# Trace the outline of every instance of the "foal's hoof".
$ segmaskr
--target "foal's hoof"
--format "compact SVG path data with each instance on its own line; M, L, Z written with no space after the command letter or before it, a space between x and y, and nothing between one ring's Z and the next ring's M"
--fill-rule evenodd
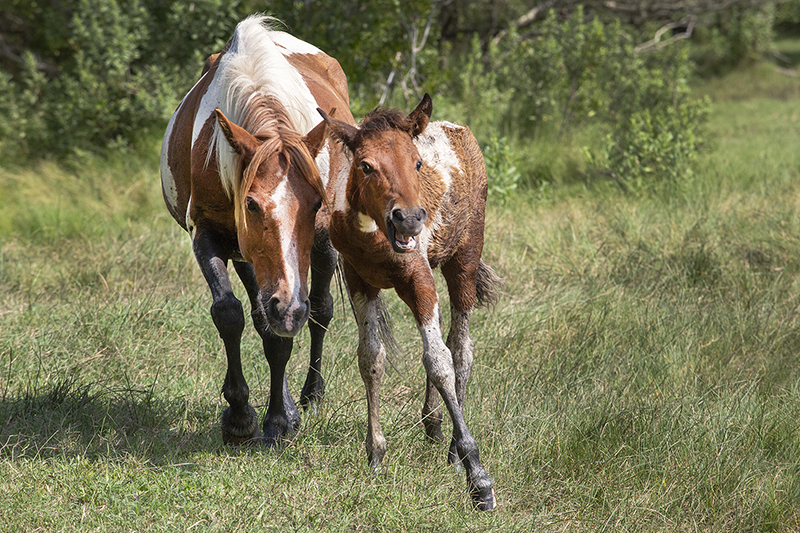
M249 444L258 439L258 424L256 412L253 407L248 404L244 412L234 413L230 407L226 408L222 413L221 422L223 443L227 445L238 445Z
M489 487L489 488L476 492L471 493L472 500L475 508L480 511L492 511L496 506L496 501L493 487Z

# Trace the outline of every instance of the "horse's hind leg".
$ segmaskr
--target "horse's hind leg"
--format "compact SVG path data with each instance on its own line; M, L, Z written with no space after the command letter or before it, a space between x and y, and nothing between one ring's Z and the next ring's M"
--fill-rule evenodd
M227 268L228 255L219 238L211 232L198 232L193 241L193 248L196 259L211 291L213 300L211 311L212 318L224 343L228 364L223 389L224 396L229 405L222 414L222 435L224 444L238 444L248 442L258 436L258 425L255 410L249 404L249 390L242 371L240 347L241 336L244 328L244 315L241 303L233 294Z
M310 357L308 373L300 395L300 405L306 409L311 408L313 411L324 396L324 382L321 372L321 361L324 339L329 324L333 315L333 298L330 291L330 284L336 268L338 254L332 246L326 230L317 233L311 253L311 288L309 297L311 308L309 327L311 339Z
M290 357L294 339L274 335L269 329L267 319L258 297L259 290L252 264L237 261L234 265L248 293L251 302L253 322L256 330L262 339L263 347L270 369L270 397L269 402L262 426L264 443L269 446L278 445L283 438L295 432L300 424L300 416L289 390L286 378L286 365Z

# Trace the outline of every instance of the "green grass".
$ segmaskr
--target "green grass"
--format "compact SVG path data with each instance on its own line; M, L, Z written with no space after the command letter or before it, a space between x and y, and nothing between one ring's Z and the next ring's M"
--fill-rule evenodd
M162 209L157 174L157 145L133 158L0 170L0 531L289 531L794 531L800 528L800 319L800 120L800 99L790 93L729 95L720 89L748 76L738 71L701 89L714 96L708 148L688 185L669 194L627 197L611 186L566 186L488 206L486 258L506 280L498 308L475 313L472 329L477 355L465 414L495 483L500 508L485 515L471 511L463 476L446 466L446 446L426 444L418 419L424 387L419 338L408 313L395 297L388 298L403 356L394 356L382 390L382 418L389 446L384 476L369 475L364 448L366 406L355 360L355 324L339 297L324 360L327 396L317 416L306 415L298 437L282 450L234 449L222 446L218 420L225 403L220 393L225 366L221 344L209 316L210 296L191 255L188 238ZM244 337L245 370L256 410L264 409L270 376L256 335L249 328ZM302 332L290 363L290 388L297 394L303 382L309 341Z

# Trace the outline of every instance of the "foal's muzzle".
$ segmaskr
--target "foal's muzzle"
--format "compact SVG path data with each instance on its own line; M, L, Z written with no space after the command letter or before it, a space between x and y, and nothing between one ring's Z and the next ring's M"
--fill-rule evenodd
M424 207L418 206L410 208L396 208L392 209L390 214L387 218L386 222L389 240L396 253L403 253L415 250L418 245L418 241L417 237L422 231L428 216L427 211Z

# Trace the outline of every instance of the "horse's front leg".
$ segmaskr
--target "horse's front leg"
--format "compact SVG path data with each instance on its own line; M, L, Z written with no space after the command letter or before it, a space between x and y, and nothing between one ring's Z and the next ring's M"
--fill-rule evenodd
M252 310L251 314L255 328L262 339L265 356L270 367L270 397L269 402L262 426L264 443L268 446L278 445L282 439L294 433L300 426L300 415L289 391L286 376L286 366L291 355L294 338L277 336L270 331L266 315L259 298L259 290L252 264L243 262L235 262L234 265L248 293Z
M209 231L197 232L193 241L193 249L196 259L212 293L213 302L211 308L212 319L224 343L228 365L223 386L223 395L230 406L223 411L221 423L223 442L227 444L240 444L250 441L258 436L257 416L254 409L249 403L249 389L243 375L241 362L240 343L244 325L244 315L241 303L233 294L227 268L229 253L223 239Z
M311 339L310 357L308 373L300 395L300 405L305 408L315 410L324 395L324 382L321 372L321 361L324 339L329 324L333 316L333 298L330 291L330 284L336 268L338 254L332 246L329 239L327 229L317 233L311 253L311 288L309 297L311 308L309 327Z

